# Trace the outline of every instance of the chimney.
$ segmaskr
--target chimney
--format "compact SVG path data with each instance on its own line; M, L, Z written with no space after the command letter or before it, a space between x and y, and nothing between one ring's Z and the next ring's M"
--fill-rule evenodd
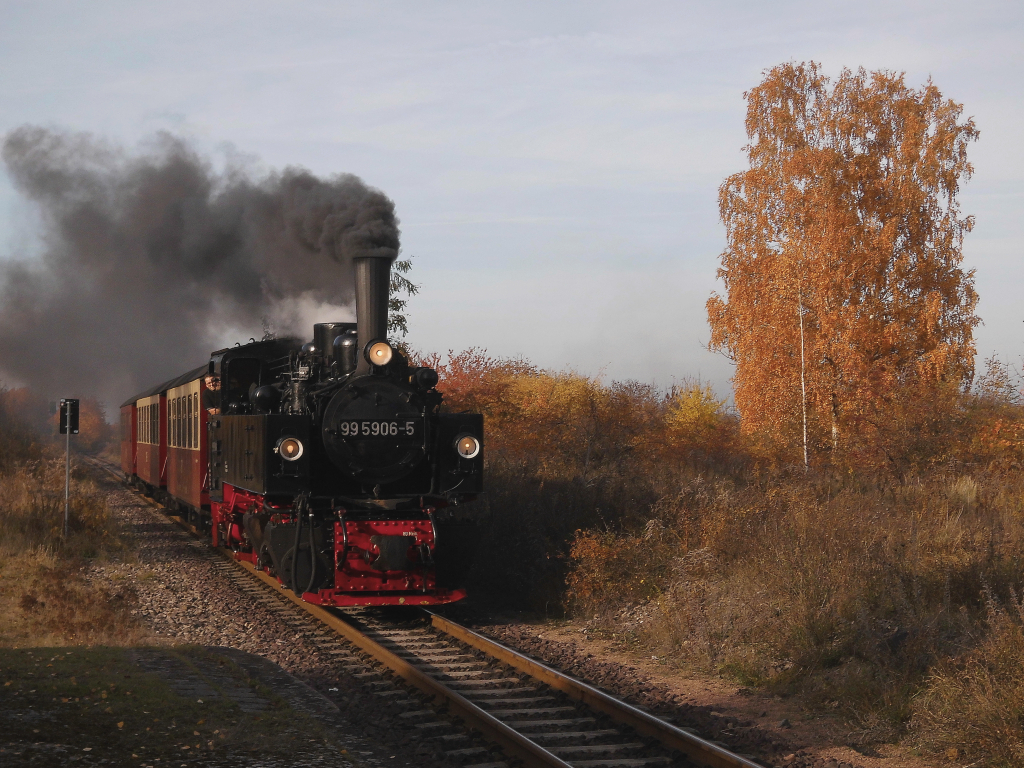
M387 339L388 302L389 303L391 259L375 257L354 258L358 348L357 374L369 373L370 365L366 362L364 354L367 344L371 341Z

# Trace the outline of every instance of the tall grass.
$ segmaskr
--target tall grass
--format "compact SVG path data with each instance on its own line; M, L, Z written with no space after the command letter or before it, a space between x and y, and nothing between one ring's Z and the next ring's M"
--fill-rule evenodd
M855 726L852 741L890 739L901 733L916 709L915 699L936 663L971 649L987 633L985 593L1011 601L1024 585L1024 483L1009 477L937 479L908 485L838 486L832 481L781 480L743 487L727 482L694 481L674 499L660 501L644 531L615 535L580 531L571 549L574 562L567 597L579 614L603 616L608 626L622 627L622 613L642 603L641 622L630 628L642 642L666 654L700 660L708 668L726 672L743 682L781 693L801 693L811 706L825 707L839 700Z
M973 392L945 391L931 402L912 402L878 429L876 444L850 439L848 449L817 454L811 471L788 464L795 452L769 435L747 435L721 401L701 382L686 382L665 395L638 383L608 383L571 372L543 372L521 360L505 361L472 350L430 362L439 368L448 408L483 411L486 420L488 493L476 506L483 533L472 578L474 590L496 604L552 611L558 606L658 653L776 693L800 695L805 706L845 714L851 744L916 738L924 750L988 765L1017 764L1021 740L1005 736L1007 729L1023 731L1021 625L1015 612L994 613L993 605L1015 606L1024 589L1024 411L1007 367L994 363Z
M101 487L76 464L72 474L68 534L64 535L64 514L65 461L59 445L20 418L19 410L10 407L9 393L0 391L0 577L5 587L0 593L0 645L29 643L54 644L93 642L122 642L134 637L137 631L129 613L133 597L131 589L97 582L89 578L90 562L117 554L124 550Z

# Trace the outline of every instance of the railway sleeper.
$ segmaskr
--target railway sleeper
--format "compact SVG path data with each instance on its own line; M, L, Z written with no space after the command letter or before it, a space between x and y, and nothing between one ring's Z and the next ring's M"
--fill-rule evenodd
M494 678L474 680L468 679L449 682L447 686L454 690L478 688L483 688L488 685L511 684L520 684L524 681L517 677L508 677L504 678Z
M545 748L550 752L559 756L572 755L585 755L619 753L634 753L645 748L644 743L633 742L629 743L619 743L564 746Z
M574 726L591 725L596 723L596 719L592 717L582 717L578 718L571 718L548 720L505 721L505 725L516 730L521 730L527 728L562 728Z
M514 688L496 688L472 690L468 690L464 692L465 697L472 700L507 697L511 694L520 694L527 695L538 692L539 688L531 686L526 687Z
M398 716L403 719L409 720L409 719L426 717L431 716L436 716L436 712L431 709L421 709L400 713ZM413 703L422 706L422 702L411 702Z
M650 766L671 765L673 762L672 758L664 756L657 756L655 757L628 758L620 758L576 761L571 761L571 765L575 768L643 768Z
M559 707L531 708L496 710L492 710L488 713L499 719L514 717L543 717L548 716L553 717L562 714L576 712L576 708L572 706L563 706Z
M532 732L522 732L523 736L541 745L560 742L581 740L588 741L612 737L621 738L623 734L618 729L598 729L600 730L580 731Z
M430 722L413 724L414 728L424 731L442 728L450 729L454 728L453 724L447 721L432 721Z

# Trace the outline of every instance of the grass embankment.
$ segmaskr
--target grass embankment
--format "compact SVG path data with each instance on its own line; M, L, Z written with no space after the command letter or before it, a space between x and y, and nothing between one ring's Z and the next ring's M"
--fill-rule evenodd
M637 532L580 532L574 543L569 595L576 610L611 631L625 632L647 647L776 693L799 694L811 708L845 714L854 746L894 740L909 734L932 752L1024 758L1021 622L1019 599L1024 562L1024 487L1017 478L998 477L979 481L963 476L902 485L859 487L829 481L781 480L759 486L694 480L679 496L656 505L645 528Z
M90 643L122 644L135 640L140 633L130 614L132 586L91 582L87 578L89 563L124 554L124 547L99 486L73 459L68 537L63 536L65 463L60 447L19 420L6 400L7 393L0 393L0 646L85 644Z
M502 361L472 350L439 363L448 408L484 412L487 426L488 494L477 506L483 532L471 583L493 603L551 613L562 608L617 637L685 665L782 695L796 695L811 712L826 712L844 718L851 746L899 741L945 760L993 766L1024 764L1024 613L1024 480L1019 476L1024 448L1024 410L1001 370L977 391L950 396L897 413L874 454L863 445L847 456L821 454L809 473L794 465L794 450L742 433L734 416L700 383L685 384L665 396L638 384L608 384L575 374L542 372L521 361Z

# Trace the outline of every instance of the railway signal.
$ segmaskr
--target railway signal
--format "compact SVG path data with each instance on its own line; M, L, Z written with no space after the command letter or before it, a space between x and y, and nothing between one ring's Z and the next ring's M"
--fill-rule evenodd
M70 434L79 434L79 399L61 399L60 406L59 433L66 435L66 473L64 521L63 536L67 538L69 525L70 473Z
M59 434L79 434L79 399L62 399L60 402L60 413Z

